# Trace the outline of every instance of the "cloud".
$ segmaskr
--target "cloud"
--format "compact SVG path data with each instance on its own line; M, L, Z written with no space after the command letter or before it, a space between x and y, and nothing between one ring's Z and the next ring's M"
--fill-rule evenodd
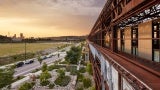
M61 30L67 32L67 30L71 32L77 32L77 36L80 33L86 34L89 33L90 30L98 17L99 14L105 3L105 0L0 0L0 9L1 15L0 13L0 18L8 18L7 20L14 18L20 18L26 20L30 20L26 22L16 22L17 27L21 25L22 26L24 26L24 28L28 26L31 30L33 26L34 27L33 30L36 26L37 30L38 28L50 31L57 32ZM53 30L53 27L57 29L55 30Z

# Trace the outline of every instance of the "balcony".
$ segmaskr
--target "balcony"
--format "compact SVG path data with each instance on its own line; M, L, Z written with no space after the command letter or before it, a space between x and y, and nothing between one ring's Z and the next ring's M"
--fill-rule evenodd
M101 62L102 65L104 63L102 62L107 62L112 70L114 70L115 69L117 73L118 75L114 77L117 77L118 77L118 80L116 79L117 78L113 79L113 77L112 77L108 77L108 79L107 83L108 83L111 90L115 87L119 88L123 88L124 86L125 85L121 82L122 80L125 81L125 80L128 82L132 89L139 89L137 90L145 89L158 90L160 87L160 70L159 72L160 65L156 63L154 67L153 64L145 62L144 61L143 59L139 58L135 60L135 57L133 57L123 53L117 53L113 52L110 50L106 48L104 48L98 45L93 43L94 42L89 42L89 44L90 50L93 56L93 62L95 58L95 57L99 57L99 59ZM106 74L110 73L111 76L112 76L116 73L106 72L108 73ZM101 70L103 70L104 67L108 66L106 65L107 66L101 66ZM115 82L114 84L113 81L115 80L119 81L118 82L118 84ZM103 75L106 73L102 73L102 75L103 77L107 75ZM105 59L104 61L102 58L103 56ZM112 81L113 85L111 83ZM122 79L126 79L124 80Z

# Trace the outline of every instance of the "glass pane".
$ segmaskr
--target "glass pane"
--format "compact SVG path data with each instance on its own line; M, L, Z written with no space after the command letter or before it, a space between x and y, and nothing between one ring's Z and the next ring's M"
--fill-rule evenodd
M157 38L157 32L154 32L154 38Z
M160 62L160 51L158 50L154 50L154 61L156 62Z
M157 26L154 26L154 30L157 30Z
M154 40L154 45L158 44L157 43L157 40Z

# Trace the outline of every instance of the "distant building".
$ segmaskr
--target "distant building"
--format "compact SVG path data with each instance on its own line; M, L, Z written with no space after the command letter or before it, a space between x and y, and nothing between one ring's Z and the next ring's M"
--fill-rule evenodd
M20 38L23 39L24 39L23 33L20 33Z
M23 40L20 38L12 38L12 41L15 42L21 42Z
M15 42L21 42L24 38L23 33L20 33L20 37L16 37L16 34L14 34L13 38L12 36L12 41Z
M16 34L14 34L13 38L16 38Z

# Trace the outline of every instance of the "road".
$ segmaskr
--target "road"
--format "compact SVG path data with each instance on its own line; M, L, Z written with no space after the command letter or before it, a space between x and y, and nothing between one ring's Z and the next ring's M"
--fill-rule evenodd
M14 77L16 77L28 74L29 73L36 69L40 68L40 62L39 64L38 60L34 60L34 63L26 65L24 65L21 67L15 69ZM61 52L57 51L58 52L52 52L55 53L60 53L60 54L59 58L56 54L56 56L52 56L51 58L48 58L44 60L43 60L42 64L44 62L46 62L46 64L50 64L56 61L64 58L66 54L65 52ZM70 46L68 47L67 48L66 46L65 51L69 51L70 50Z

